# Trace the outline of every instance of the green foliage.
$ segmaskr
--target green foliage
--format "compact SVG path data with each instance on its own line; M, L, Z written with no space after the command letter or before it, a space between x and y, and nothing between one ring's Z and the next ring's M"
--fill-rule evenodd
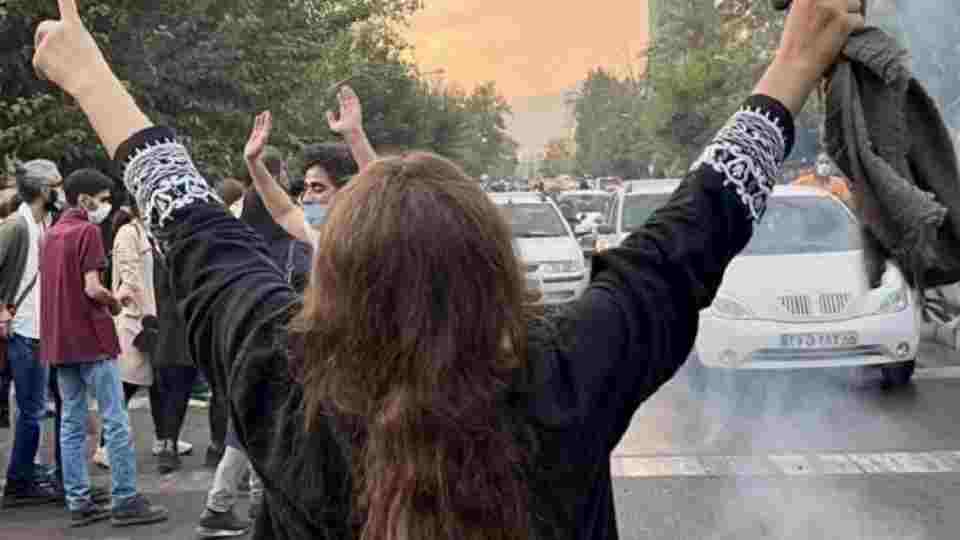
M752 0L723 0L718 4L713 0L662 0L658 3L655 40L644 53L644 73L617 74L601 69L591 71L572 100L576 120L577 170L582 174L636 178L655 176L678 176L683 174L696 155L748 95L773 56L782 29L783 15L773 11L769 2ZM796 119L803 130L817 123L817 100L811 100L808 113Z
M515 145L502 132L504 114L510 113L491 83L469 94L455 88L439 88L403 58L408 46L392 28L421 6L420 0L119 0L108 3L81 2L81 12L120 78L154 121L175 127L205 171L222 177L242 173L242 150L255 112L269 108L275 114L276 143L295 156L302 144L337 138L326 126L325 111L335 108L336 85L347 81L356 88L364 104L367 128L375 145L390 150L429 149L461 161L474 175L515 159ZM40 20L56 16L55 0L4 0L0 14L0 156L26 159L43 156L59 160L66 171L79 166L109 167L109 162L81 113L32 73L33 31Z

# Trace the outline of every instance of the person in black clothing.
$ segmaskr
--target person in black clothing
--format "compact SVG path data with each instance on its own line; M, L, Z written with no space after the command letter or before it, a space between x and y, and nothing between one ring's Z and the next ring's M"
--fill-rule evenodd
M490 199L459 168L440 158L420 153L375 161L339 194L318 241L309 289L302 298L287 283L261 240L220 206L171 129L152 126L111 71L76 11L74 0L61 0L63 21L40 24L35 64L42 74L76 98L112 156L125 167L125 184L137 198L147 225L162 246L187 323L188 343L196 358L212 363L218 383L227 384L237 433L263 481L266 496L253 533L259 538L478 539L575 538L611 539L617 536L609 458L640 404L673 376L693 348L700 310L710 306L728 264L745 247L794 140L793 120L854 29L863 25L857 0L794 0L778 55L751 96L705 149L667 205L656 212L644 228L595 260L590 287L574 305L552 318L537 316L528 302L523 271L513 250L509 228Z

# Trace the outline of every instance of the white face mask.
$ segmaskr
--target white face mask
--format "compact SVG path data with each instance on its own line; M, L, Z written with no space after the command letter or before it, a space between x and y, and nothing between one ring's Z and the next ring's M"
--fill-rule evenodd
M103 223L110 213L112 209L112 205L109 203L104 203L92 212L88 211L88 218L90 222L96 225Z
M829 176L831 172L831 167L827 164L818 164L816 169L817 175L822 177Z

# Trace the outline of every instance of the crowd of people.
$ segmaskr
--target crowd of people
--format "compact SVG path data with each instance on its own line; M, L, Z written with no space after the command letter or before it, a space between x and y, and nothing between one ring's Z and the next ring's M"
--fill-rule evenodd
M347 86L340 91L340 112L327 118L346 143L306 148L303 191L294 192L283 157L267 145L273 125L269 112L258 116L244 152L250 179L209 185L171 129L152 125L117 79L80 17L75 0L59 0L61 20L43 22L37 30L36 71L75 99L121 171L127 195L118 195L109 176L88 168L62 178L54 162L36 159L18 168L15 185L21 203L0 228L0 287L5 345L18 410L3 505L65 503L74 527L109 519L117 526L154 523L170 516L140 493L127 402L146 386L156 431L158 472L169 473L179 468L180 435L192 381L202 372L212 388L211 448L219 463L198 528L203 536L241 535L252 526L232 510L242 477L249 478L256 538L474 539L617 538L609 457L638 407L680 368L694 343L698 312L710 304L727 265L747 243L794 140L793 118L861 20L857 0L795 0L776 59L743 105L706 148L673 198L644 228L593 262L591 286L569 310L548 313L538 308L514 249L511 231L491 199L452 162L424 152L378 158L363 132L360 100ZM34 467L48 395L56 402L56 460L52 471ZM104 448L111 479L110 490L89 484L87 442ZM102 436L87 441L90 400L96 401ZM114 230L109 258L100 226L112 215Z
M136 462L127 407L140 390L148 394L154 429L157 473L167 475L181 468L180 455L191 452L193 445L179 439L195 379L214 380L209 364L192 359L186 337L186 322L178 309L170 271L150 237L139 210L129 194L103 172L82 168L64 179L54 161L37 159L18 165L12 186L15 191L0 225L0 282L5 298L16 298L4 310L9 332L4 341L9 356L0 375L0 395L8 398L13 385L16 407L14 441L2 501L3 508L81 501L73 511L72 526L90 524L107 514L94 504L113 498L112 522L120 526L164 520L166 511L136 494ZM343 134L355 147L334 143L307 146L304 151L304 179L299 190L292 184L282 152L267 145L271 126L269 113L258 116L244 155L249 171L245 179L226 178L213 188L224 207L253 230L269 247L270 259L283 270L288 283L299 292L306 288L315 236L337 191L358 171L357 161L366 164L376 157L362 129L362 108L351 87L341 88L341 113L330 118L330 129ZM198 531L203 538L244 534L258 511L262 487L229 421L224 390L215 386L209 409L211 439L206 462L217 469ZM54 400L56 459L49 467L36 467L48 399ZM86 445L86 433L99 432L92 462L111 471L113 490L89 485ZM243 482L249 482L251 520L242 519L232 511ZM0 427L11 428L10 399L0 402ZM103 424L86 415L92 400ZM113 238L109 250L103 239Z

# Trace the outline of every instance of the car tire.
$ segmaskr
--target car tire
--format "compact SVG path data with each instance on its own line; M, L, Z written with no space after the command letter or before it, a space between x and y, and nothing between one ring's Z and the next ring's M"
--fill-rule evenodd
M909 384L915 371L916 365L916 361L908 361L900 363L887 365L881 367L884 386L888 388L897 388L905 386Z

